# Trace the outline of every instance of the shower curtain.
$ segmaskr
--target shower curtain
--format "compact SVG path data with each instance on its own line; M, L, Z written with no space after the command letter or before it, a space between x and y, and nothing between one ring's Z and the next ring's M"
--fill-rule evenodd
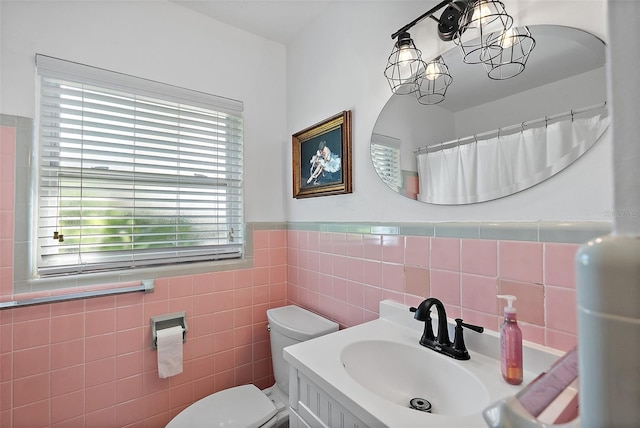
M597 141L607 128L609 118L604 114L598 114L587 118L570 118L544 126L526 129L509 135L501 135L449 148L418 154L418 170L420 186L419 200L437 204L458 204L480 202L505 196L532 186L550 177L570 164L583 154Z

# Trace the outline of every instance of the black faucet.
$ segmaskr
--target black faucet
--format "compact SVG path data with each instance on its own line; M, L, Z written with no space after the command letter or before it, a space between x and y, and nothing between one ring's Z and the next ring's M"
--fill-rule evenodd
M429 298L421 302L417 308L411 306L410 311L414 313L414 319L425 322L424 331L419 343L421 345L458 360L469 360L470 356L465 346L463 334L463 326L479 333L483 332L484 328L479 326L464 323L462 319L457 318L453 343L449 340L448 325L445 307L441 301L435 298ZM431 306L436 306L438 317L438 325L437 336L434 335L432 327Z

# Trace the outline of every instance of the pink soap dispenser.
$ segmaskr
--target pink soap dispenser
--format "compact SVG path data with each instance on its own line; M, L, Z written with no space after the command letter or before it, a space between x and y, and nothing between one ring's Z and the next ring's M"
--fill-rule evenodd
M513 307L513 302L518 299L512 295L497 295L498 298L507 300L507 305L504 309L504 322L501 328L501 364L502 376L507 383L514 385L522 384L523 378L522 337L522 333L517 323L517 312L515 307Z

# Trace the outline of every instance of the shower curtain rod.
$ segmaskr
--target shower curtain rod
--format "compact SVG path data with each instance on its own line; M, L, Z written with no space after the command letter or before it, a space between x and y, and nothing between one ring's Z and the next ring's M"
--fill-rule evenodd
M431 153L445 149L477 142L480 137L497 136L510 133L512 131L518 130L522 131L527 127L543 123L549 124L548 122L569 116L573 118L575 115L604 108L606 110L607 101L583 108L548 116L541 118L523 122L517 125L511 125L506 127L469 136L429 146L425 146L414 150L414 154Z

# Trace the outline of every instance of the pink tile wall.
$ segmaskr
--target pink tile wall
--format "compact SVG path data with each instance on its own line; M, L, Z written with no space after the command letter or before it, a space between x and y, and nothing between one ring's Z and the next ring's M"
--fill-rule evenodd
M120 426L164 426L175 414L194 401L216 391L240 384L253 383L263 388L273 385L266 310L286 304L286 267L285 263L250 269L169 278L156 280L154 293L130 294L4 310L0 314L0 426ZM168 379L159 379L157 371L157 352L150 350L149 320L152 316L185 310L189 331L184 348L184 372ZM259 241L264 234L270 238L263 257L271 250L282 253L285 231L256 232Z
M383 236L289 230L288 235L288 297L289 301L322 314L336 321L344 328L378 317L378 301L388 298L414 306L427 296L435 296L444 302L450 317L462 317L465 321L498 331L504 304L496 298L496 294L513 294L517 296L520 323L525 339L566 351L576 344L576 314L574 269L573 258L579 246L568 244L406 236ZM321 266L310 265L307 260L322 260Z

